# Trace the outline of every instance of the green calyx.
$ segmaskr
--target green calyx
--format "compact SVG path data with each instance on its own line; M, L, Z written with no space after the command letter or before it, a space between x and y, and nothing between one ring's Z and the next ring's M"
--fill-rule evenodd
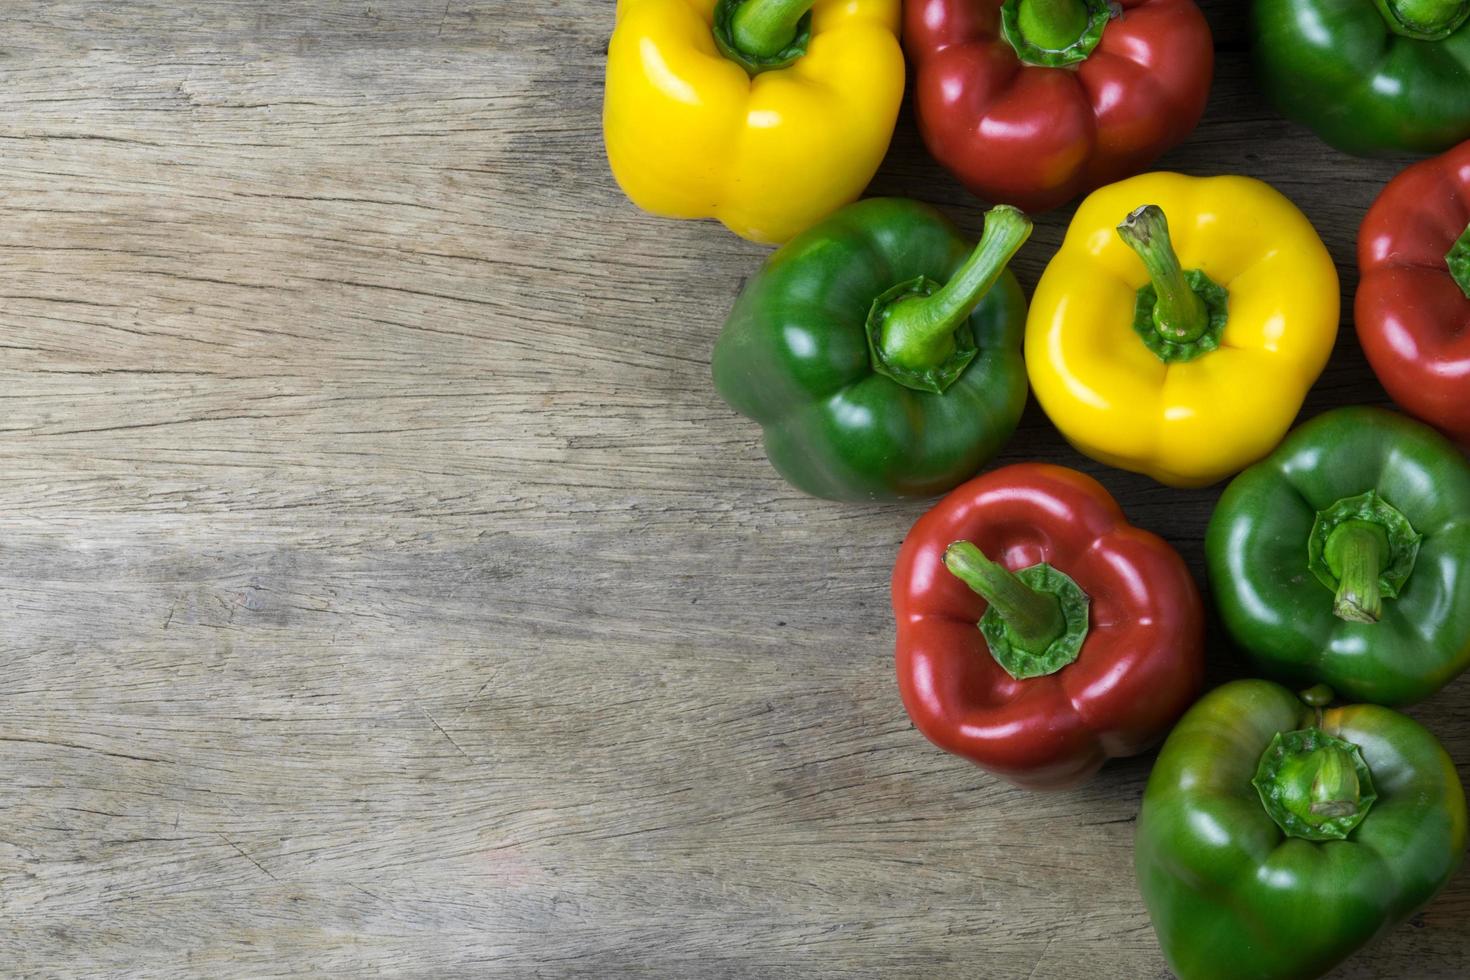
M1457 240L1446 255L1445 259L1451 275L1467 298L1470 299L1470 225Z
M1308 566L1321 583L1335 594L1333 613L1348 622L1375 623L1381 616L1383 598L1396 598L1412 574L1422 538L1403 514L1372 491L1340 500L1318 513L1308 539Z
M1397 34L1418 40L1433 41L1443 40L1458 30L1470 17L1470 0L1374 0L1390 29Z
M1262 756L1252 782L1267 813L1287 836L1312 841L1345 840L1364 818L1377 798L1370 771L1357 745L1313 727L1276 734Z
M1183 270L1171 241L1166 216L1156 205L1145 205L1130 213L1117 229L1120 236L1137 254L1149 272L1150 282L1139 288L1136 296L1133 327L1142 341L1164 363L1186 362L1218 348L1228 319L1228 291L1199 270Z
M873 371L914 390L941 394L960 377L978 353L968 317L1003 274L1008 262L1031 234L1032 221L1015 207L1001 205L987 212L983 234L973 253L944 286L925 276L897 284L880 294L871 305L865 326Z
M751 75L787 67L805 55L811 39L811 10L814 0L719 0L715 8L712 31L716 45L724 56L740 65Z
M1097 46L1114 11L1109 0L1006 0L1001 9L1002 35L1024 63L1046 67L1065 67L1086 60Z
M993 658L1012 677L1019 680L1049 675L1076 661L1089 630L1089 598L1071 577L1044 562L1013 572L985 557L975 545L965 540L951 543L943 557L947 569L986 601L988 605L978 624Z
M929 277L920 277L889 288L875 300L868 317L866 326L871 363L874 371L914 390L941 393L960 377L979 352L967 319L946 332L940 331L907 342L901 347L896 341L890 344L895 353L891 361L884 349L885 324L888 311L904 302L932 299L943 287Z

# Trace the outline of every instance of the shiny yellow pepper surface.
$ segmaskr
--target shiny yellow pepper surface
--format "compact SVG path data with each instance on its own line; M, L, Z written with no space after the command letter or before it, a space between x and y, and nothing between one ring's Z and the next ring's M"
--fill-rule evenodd
M1207 486L1262 458L1281 441L1330 355L1339 325L1339 283L1332 259L1307 218L1287 199L1264 182L1240 176L1196 178L1170 173L1149 173L1103 187L1081 203L1062 244L1037 286L1028 317L1024 351L1032 390L1048 416L1074 447L1097 460L1181 487Z
M619 0L608 56L603 119L606 150L616 179L633 203L654 214L680 218L716 217L742 237L765 243L781 243L860 196L888 149L904 87L904 62L897 37L901 0L700 0Z

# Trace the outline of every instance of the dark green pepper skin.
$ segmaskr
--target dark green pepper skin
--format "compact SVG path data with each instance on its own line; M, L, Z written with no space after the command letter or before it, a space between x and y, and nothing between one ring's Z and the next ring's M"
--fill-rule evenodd
M1470 21L1440 40L1422 40L1401 35L1390 28L1389 19L1373 0L1254 0L1256 63L1262 86L1283 114L1312 128L1321 139L1338 149L1361 156L1405 151L1438 153L1470 136ZM1457 0L1444 0L1451 7Z
M1408 717L1374 704L1325 709L1318 728L1359 745L1379 796L1347 840L1318 842L1286 836L1268 815L1252 782L1259 760L1276 733L1317 724L1316 714L1287 689L1263 680L1243 680L1215 689L1185 715L1163 746L1146 788L1136 832L1135 867L1138 883L1169 964L1183 980L1303 980L1321 975L1378 935L1393 928L1431 899L1450 878L1464 855L1467 805L1455 767L1433 735Z
M1224 626L1263 673L1301 687L1324 682L1346 699L1392 705L1408 704L1430 696L1470 665L1470 464L1447 440L1423 424L1377 408L1353 407L1328 412L1295 429L1272 455L1241 473L1226 489L1216 508L1206 534L1206 556L1211 586ZM1423 537L1414 569L1397 598L1384 598L1381 619L1375 623L1349 623L1333 614L1333 593L1308 570L1308 539L1316 513L1340 499L1374 490L1404 514Z
M865 322L874 301L889 288L922 275L943 283L961 266L973 247L945 217L926 205L904 199L870 199L848 206L781 247L743 290L724 326L713 353L713 376L719 393L733 408L762 425L768 458L783 477L805 493L837 500L872 500L934 496L958 486L995 455L1012 434L1024 407L1028 388L1020 349L1027 305L1014 275L1007 270L979 303L968 321L979 354L943 393L916 391L873 371Z

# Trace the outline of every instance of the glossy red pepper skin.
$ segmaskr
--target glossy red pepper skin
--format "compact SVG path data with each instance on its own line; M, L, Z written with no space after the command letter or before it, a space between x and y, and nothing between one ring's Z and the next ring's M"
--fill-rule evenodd
M1444 257L1470 224L1470 140L1439 156L1419 162L1403 171L1386 186L1365 217L1358 239L1358 259L1361 277L1355 300L1355 321L1360 342L1374 370L1387 392L1405 411L1438 428L1463 445L1470 448L1470 301L1452 276Z
M1026 462L990 472L953 490L915 524L903 544L891 581L897 628L897 672L903 704L916 726L932 742L1028 789L1062 789L1089 779L1108 758L1136 755L1158 742L1199 693L1203 678L1203 609L1199 591L1181 557L1158 536L1130 525L1106 490L1092 478L1064 467ZM987 557L1015 571L1044 561L1072 577L1090 599L1090 628L1077 660L1051 675L1016 681L999 666L977 626L986 602L947 570L942 559L947 546L958 540L973 541Z
M1034 212L1054 208L1085 192L1143 170L1162 153L1188 136L1203 114L1213 74L1213 42L1208 25L1192 0L1121 0L1121 14L1108 22L1099 45L1085 61L1066 69L1025 65L1000 33L1001 0L905 0L904 42L909 59L916 67L916 111L920 130L932 155L977 197Z

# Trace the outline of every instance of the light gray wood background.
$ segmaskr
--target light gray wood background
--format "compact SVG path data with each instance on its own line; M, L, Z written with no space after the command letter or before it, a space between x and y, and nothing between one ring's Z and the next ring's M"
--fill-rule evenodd
M708 382L708 354L725 309L766 252L708 224L656 221L626 203L607 172L599 135L602 64L612 2L217 0L196 3L10 0L0 41L0 806L0 970L9 975L365 975L1151 978L1168 976L1131 876L1131 835L1148 758L1112 765L1084 790L1028 795L928 746L903 716L892 675L887 576L900 539L924 506L845 506L801 498L764 463L755 428L723 407ZM1302 204L1332 246L1351 296L1353 235L1365 205L1403 161L1352 161L1272 115L1249 83L1243 3L1211 0L1221 59L1207 123L1164 164L1190 173L1243 172L1267 178ZM1081 460L1032 408L1004 460L1058 460L1098 475L1139 523L1164 532L1199 570L1202 529L1218 490L1179 494ZM1426 911L1340 972L1342 978L1470 975L1470 882L1463 875ZM906 113L874 192L923 196L975 231L982 209L925 158ZM1307 410L1382 397L1349 331ZM1417 710L1470 773L1470 683L1460 681ZM1029 288L1060 238L1069 211L1046 216L1017 265ZM1231 651L1214 642L1214 676L1230 675Z

